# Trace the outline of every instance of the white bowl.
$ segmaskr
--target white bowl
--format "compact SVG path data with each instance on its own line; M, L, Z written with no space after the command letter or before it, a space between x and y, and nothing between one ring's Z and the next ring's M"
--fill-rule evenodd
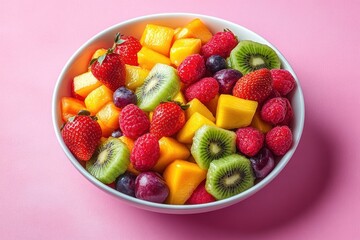
M104 191L133 206L147 210L163 213L180 214L185 214L205 212L216 210L235 204L245 199L254 194L272 181L283 169L289 161L294 153L300 140L303 130L305 113L303 96L300 84L293 70L290 65L281 53L270 43L262 37L255 33L237 24L221 19L209 16L194 14L175 13L171 14L167 13L146 16L133 19L112 26L97 34L80 47L67 62L59 76L54 90L52 102L52 111L53 123L58 141L67 156L78 171L92 183ZM297 86L291 97L292 104L295 116L293 128L293 144L291 149L282 158L271 173L267 177L251 188L235 196L222 200L206 204L192 205L173 205L153 203L127 196L102 183L88 173L76 159L65 145L61 136L60 128L63 123L61 118L60 101L61 97L66 96L70 96L71 80L74 76L78 75L86 71L89 60L96 49L103 47L111 47L116 33L119 32L125 35L132 35L139 38L146 24L149 23L159 24L175 28L176 27L183 26L194 18L200 18L209 28L213 32L221 31L226 28L230 29L241 40L248 39L269 45L276 51L282 63L282 68L286 69L292 73L297 82Z

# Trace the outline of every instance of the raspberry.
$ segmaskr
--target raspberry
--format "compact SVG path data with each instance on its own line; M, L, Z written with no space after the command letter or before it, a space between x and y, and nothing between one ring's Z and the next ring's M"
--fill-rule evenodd
M270 71L273 79L273 88L277 90L281 95L281 96L285 96L293 90L295 86L295 80L291 73L288 71L284 69L273 69Z
M247 127L243 128L239 128L236 132L236 144L239 151L246 155L251 157L257 154L262 147L263 147L264 141L264 134L257 129L252 127Z
M212 195L207 192L205 187L206 179L199 184L190 197L186 202L186 204L199 204L213 202L216 200Z
M209 42L203 45L201 49L201 53L206 59L212 55L219 55L224 58L230 57L229 56L231 51L238 43L238 41L234 34L230 31L228 30L223 31L225 32L219 32L214 35L210 40Z
M270 99L265 102L261 109L260 115L263 120L270 123L274 125L276 125L284 121L287 110L287 104L285 98L280 97L276 97Z
M202 78L206 72L206 68L204 59L201 55L197 54L193 54L185 58L178 67L178 73L181 81L186 84L190 84L195 82Z
M130 104L125 106L122 110L120 114L119 121L120 128L124 135L133 139L135 139L147 132L149 131L150 126L150 122L146 114L140 108L133 104Z
M154 167L157 162L159 158L160 153L160 149L159 144L157 138L153 135L149 133L143 135L136 140L134 144L134 147L132 151L130 156L130 160L133 165L133 167L137 170L142 172L150 170Z
M277 126L272 129L266 134L265 141L268 147L273 153L274 155L279 156L283 156L290 148L292 144L292 133L289 127L285 125L283 126Z
M209 102L211 100L218 94L219 90L219 85L216 79L215 79L211 77L206 77L191 85L185 90L185 96L187 100L187 101L191 101L192 99L196 98L201 102L205 104Z
M283 121L278 124L280 125L285 125L290 126L293 120L294 116L293 110L290 102L287 98L282 98L285 100L287 107L287 108L284 119Z

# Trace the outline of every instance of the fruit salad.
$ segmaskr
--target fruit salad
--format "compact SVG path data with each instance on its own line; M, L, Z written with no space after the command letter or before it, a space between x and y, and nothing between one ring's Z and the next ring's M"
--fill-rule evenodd
M251 188L270 173L293 145L292 127L294 116L290 97L296 86L296 81L290 72L282 68L281 62L276 52L270 46L247 39L241 39L225 26L223 31L212 32L201 19L196 18L177 28L150 23L145 26L140 36L127 36L117 33L112 46L104 46L93 53L86 72L73 76L70 95L61 98L61 115L64 123L60 131L65 144L75 157L94 178L124 194L143 200L157 203L179 205L209 203L232 197Z

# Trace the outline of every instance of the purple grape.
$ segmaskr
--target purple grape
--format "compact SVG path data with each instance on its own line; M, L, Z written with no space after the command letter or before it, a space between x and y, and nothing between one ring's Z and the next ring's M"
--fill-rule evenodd
M125 172L125 173L119 176L116 181L116 190L130 196L135 197L135 187L136 175L133 175L135 174L129 172Z
M265 148L262 148L259 152L258 154L251 158L250 157L251 164L256 176L256 178L263 178L267 176L273 169L275 165L275 161L274 157L272 153L269 149Z
M119 138L119 137L123 136L123 134L121 130L119 129L115 129L111 134L111 136L115 138Z
M242 76L241 72L237 71L239 70L231 69L223 69L215 73L213 77L219 82L219 93L222 94L232 94L232 92L233 88L236 83Z
M212 73L214 73L222 69L225 69L227 67L226 60L222 57L218 55L211 55L206 61L206 68Z
M169 189L162 177L157 173L155 172L142 172L137 176L135 184L135 194L136 198L137 198L148 201L159 203L163 203L166 199L169 193Z
M116 107L122 108L131 103L136 105L137 101L137 98L135 94L130 90L125 87L121 87L114 91L113 96L113 101Z

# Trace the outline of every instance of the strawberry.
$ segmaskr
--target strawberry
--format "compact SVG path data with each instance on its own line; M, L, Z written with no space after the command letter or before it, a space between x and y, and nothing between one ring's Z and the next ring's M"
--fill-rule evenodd
M196 98L201 102L204 104L208 103L211 100L218 94L219 90L219 84L217 80L211 77L206 77L194 83L187 88L185 90L185 96L187 100L187 101L191 101L192 99Z
M102 135L102 131L100 126L94 118L90 116L89 117L90 113L86 111L82 111L77 115L69 119L62 128L61 133L65 144L78 160L88 161L94 153L100 141Z
M175 102L162 102L154 109L152 119L150 126L150 132L154 135L159 139L165 136L171 136L178 132L184 125L186 120L185 115L184 109L188 106L181 106Z
M137 54L140 50L142 47L139 40L132 36L125 36L118 34L116 40L115 38L116 46L114 52L120 55L122 60L126 64L137 66L138 64Z
M182 82L186 84L190 84L195 82L202 78L205 75L206 69L204 58L199 54L194 54L187 57L182 61L177 70L181 81Z
M233 89L233 95L240 98L252 100L256 101L261 104L272 92L272 77L269 69L264 68L249 73L240 78L236 83Z
M185 204L200 204L212 202L216 201L216 200L212 195L208 193L205 187L206 180L203 180L197 187L193 192L192 194L186 202Z
M209 42L203 45L201 49L201 53L205 58L206 59L211 56L214 55L219 55L224 58L230 57L229 56L231 51L238 43L238 41L236 37L230 30L226 29L222 32L219 32L214 35L210 40Z

